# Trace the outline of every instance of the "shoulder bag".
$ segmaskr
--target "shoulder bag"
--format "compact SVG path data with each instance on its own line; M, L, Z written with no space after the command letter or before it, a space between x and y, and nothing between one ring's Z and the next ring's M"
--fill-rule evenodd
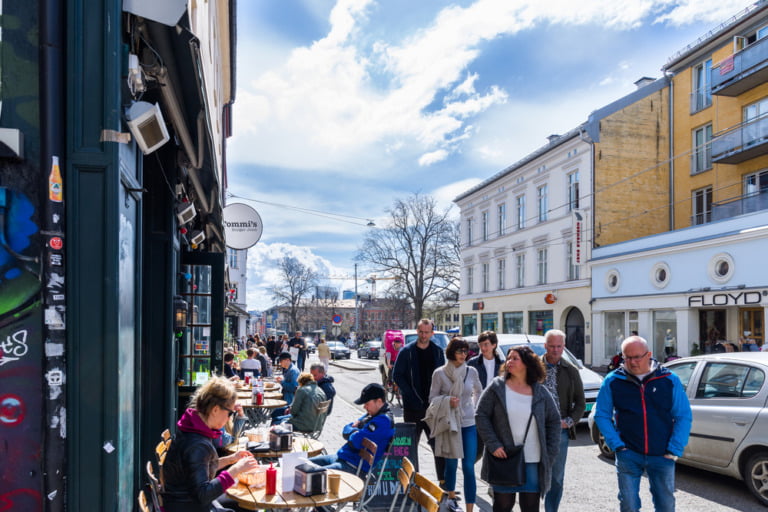
M520 445L504 446L507 457L503 459L494 456L486 446L485 455L487 461L489 478L488 483L493 485L510 486L520 486L526 483L525 470L524 446L526 441L532 418L533 412L530 413L523 441Z

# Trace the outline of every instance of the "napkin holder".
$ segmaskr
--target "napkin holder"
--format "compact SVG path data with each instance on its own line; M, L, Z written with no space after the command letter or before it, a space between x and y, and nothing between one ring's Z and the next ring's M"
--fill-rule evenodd
M293 432L286 429L276 428L270 431L269 444L271 451L291 451L293 448Z
M327 494L327 470L323 467L308 462L295 466L294 492L303 496L309 496L323 494Z

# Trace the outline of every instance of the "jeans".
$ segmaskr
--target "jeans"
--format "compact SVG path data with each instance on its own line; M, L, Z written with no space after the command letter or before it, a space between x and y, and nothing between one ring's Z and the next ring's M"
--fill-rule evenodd
M477 449L477 432L475 424L467 427L462 427L461 432L464 457L462 460L462 468L464 483L464 499L467 504L476 503L476 495L475 460ZM458 462L459 459L445 458L445 489L449 491L455 491Z
M638 512L641 507L641 501L639 495L640 480L644 472L647 473L654 506L656 512L675 512L675 462L663 456L655 456L645 455L626 449L616 453L616 464L618 479L620 508L620 512Z
M310 462L328 469L334 469L344 471L352 474L356 473L357 468L352 466L348 461L339 459L337 454L330 454L326 455L319 455L308 459Z
M557 512L562 497L563 489L564 477L569 439L569 429L561 429L561 434L560 438L559 451L552 468L552 476L549 490L545 497L545 512Z

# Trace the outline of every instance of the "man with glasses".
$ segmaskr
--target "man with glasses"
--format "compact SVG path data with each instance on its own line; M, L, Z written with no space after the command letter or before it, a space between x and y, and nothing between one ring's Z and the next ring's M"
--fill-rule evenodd
M652 358L651 352L645 339L638 336L631 336L621 343L624 363L605 378L597 398L595 420L609 447L615 452L619 491L620 511L625 512L640 511L639 485L643 472L647 473L656 512L670 512L675 510L675 462L682 453L688 441L692 419L690 404L679 378Z
M417 326L417 340L410 343L399 351L392 373L392 377L399 389L402 397L404 422L417 423L416 445L417 443L423 430L434 453L435 442L434 438L430 438L430 430L424 420L429 403L429 395L434 371L445 364L445 356L443 350L431 340L434 330L432 321L428 319L421 319ZM444 480L445 458L435 456L435 463L438 480Z

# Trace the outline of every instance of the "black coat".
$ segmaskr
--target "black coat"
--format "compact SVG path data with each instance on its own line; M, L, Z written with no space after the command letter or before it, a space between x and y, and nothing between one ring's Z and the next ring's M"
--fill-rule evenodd
M212 501L221 496L224 491L219 480L215 477L218 467L218 455L211 439L200 434L188 432L178 431L168 451L163 468L165 480L165 489L163 493L164 512L210 512Z

